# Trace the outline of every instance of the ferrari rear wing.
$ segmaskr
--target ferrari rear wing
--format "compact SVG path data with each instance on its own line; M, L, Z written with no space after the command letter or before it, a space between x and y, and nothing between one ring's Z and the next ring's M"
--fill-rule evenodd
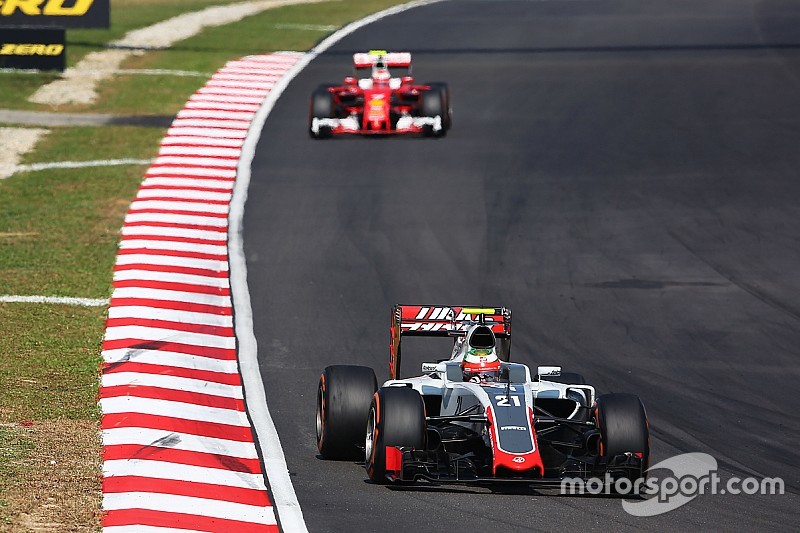
M483 323L491 328L495 335L501 342L505 357L500 357L507 360L510 348L511 326L511 311L505 307L410 305L397 304L393 307L390 331L390 373L392 379L400 379L401 339L405 336L429 336L433 337L464 336L469 327L475 324Z
M367 68L372 67L377 60L382 57L387 68L405 67L408 68L411 66L411 54L407 52L388 52L384 50L372 50L366 53L354 53L353 58L354 68Z

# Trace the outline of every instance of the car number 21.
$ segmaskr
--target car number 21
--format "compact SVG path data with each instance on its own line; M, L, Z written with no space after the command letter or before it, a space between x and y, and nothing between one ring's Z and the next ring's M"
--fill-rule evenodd
M511 396L510 398L506 395L495 395L496 404L499 408L500 406L504 407L513 406L517 407L521 406L521 404L519 396Z

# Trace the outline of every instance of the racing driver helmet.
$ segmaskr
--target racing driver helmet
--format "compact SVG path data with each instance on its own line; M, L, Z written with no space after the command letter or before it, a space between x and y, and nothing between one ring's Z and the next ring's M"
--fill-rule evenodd
M391 78L386 61L384 59L381 55L375 62L373 66L372 73L373 82L376 84L387 84Z
M462 362L462 370L465 381L482 382L497 381L501 366L500 360L497 356L495 346L495 336L490 327L481 324L472 327L467 333L467 345Z

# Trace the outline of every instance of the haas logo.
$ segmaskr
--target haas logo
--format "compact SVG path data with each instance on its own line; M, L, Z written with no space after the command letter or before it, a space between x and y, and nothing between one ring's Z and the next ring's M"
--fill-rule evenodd
M525 458L520 456L517 456L513 458L512 461L516 463L521 463L525 462Z

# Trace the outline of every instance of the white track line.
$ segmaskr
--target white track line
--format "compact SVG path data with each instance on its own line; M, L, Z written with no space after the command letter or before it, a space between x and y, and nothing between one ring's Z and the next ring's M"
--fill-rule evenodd
M276 511L284 532L301 533L308 532L289 474L279 437L268 408L257 356L257 344L254 331L251 301L247 280L247 272L242 235L244 209L252 172L251 167L257 145L266 120L278 99L291 81L316 57L346 36L360 28L383 18L417 7L437 3L444 0L421 0L387 9L350 24L327 38L308 53L275 84L253 121L242 148L229 216L229 259L231 271L231 288L235 314L235 328L239 346L238 353L247 401L247 408L257 435Z
M87 298L65 297L38 296L0 295L0 303L35 303L56 304L73 305L91 307L100 307L108 305L110 299L93 299Z
M141 165L149 165L154 161L150 159L116 159L113 160L77 161L70 161L43 163L39 163L23 165L19 165L15 168L15 172L37 171L53 169L67 169L84 168L108 166Z

